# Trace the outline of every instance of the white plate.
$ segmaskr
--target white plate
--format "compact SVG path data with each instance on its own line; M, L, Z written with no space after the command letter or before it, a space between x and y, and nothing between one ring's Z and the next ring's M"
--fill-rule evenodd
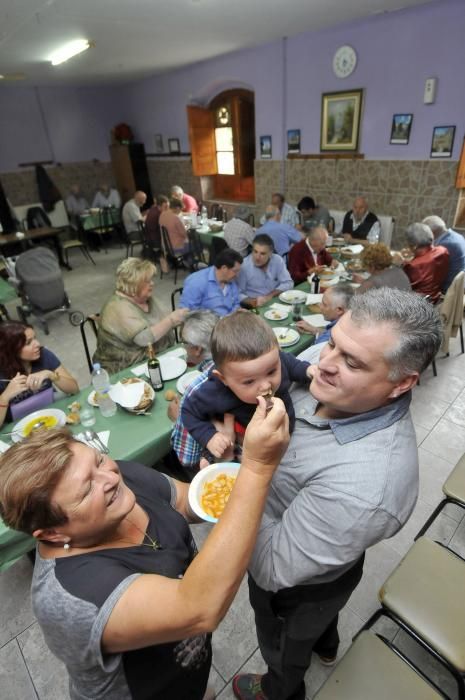
M291 346L297 343L300 339L300 335L296 329L285 327L275 327L272 329L275 334L278 340L279 345L284 348ZM279 335L283 333L286 330L286 334L285 338L280 339Z
M200 470L195 476L189 486L188 494L188 498L190 506L196 515L207 522L216 523L217 519L207 514L203 509L201 505L201 496L203 491L203 487L206 482L213 481L219 474L224 473L230 476L237 476L240 467L240 463L230 462L212 464L205 468Z
M159 359L162 377L163 381L168 381L177 378L185 372L187 368L187 364L185 360L179 357L168 356L168 357L161 356L157 359Z
M270 309L264 313L264 317L269 320L274 321L280 321L285 319L288 317L289 313L276 309Z
M307 294L299 290L290 290L283 292L279 295L279 299L287 304L291 304L300 302L304 303L306 302Z
M183 395L188 387L196 378L202 374L199 370L193 370L188 372L180 377L177 382L176 387L178 392Z
M23 431L29 423L34 421L37 422L47 417L53 417L57 419L56 424L52 427L63 427L66 423L66 415L62 410L50 408L51 409L44 409L33 412L26 416L17 423L12 434L11 438L14 443L18 442L25 438L26 436Z

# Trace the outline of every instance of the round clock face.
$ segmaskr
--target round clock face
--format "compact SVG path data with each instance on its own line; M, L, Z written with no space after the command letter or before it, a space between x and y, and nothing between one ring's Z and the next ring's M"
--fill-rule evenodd
M346 78L354 71L357 61L357 56L355 50L351 47L346 45L339 48L336 52L333 59L333 69L336 76L340 78Z

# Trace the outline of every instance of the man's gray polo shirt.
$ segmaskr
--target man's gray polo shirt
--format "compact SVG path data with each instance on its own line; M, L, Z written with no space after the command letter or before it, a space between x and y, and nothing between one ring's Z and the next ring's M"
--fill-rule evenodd
M384 407L343 419L331 420L314 416L318 403L306 390L299 388L291 392L296 414L296 425L287 451L273 479L249 570L256 583L263 589L274 591L298 585L315 584L336 579L353 565L367 548L395 534L408 519L415 505L418 493L418 453L414 428L409 412L410 392Z

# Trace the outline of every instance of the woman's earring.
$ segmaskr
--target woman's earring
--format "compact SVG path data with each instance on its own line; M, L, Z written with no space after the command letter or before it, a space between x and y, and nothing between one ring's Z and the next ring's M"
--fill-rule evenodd
M69 550L70 548L70 544L68 543L64 543L63 548L65 550Z

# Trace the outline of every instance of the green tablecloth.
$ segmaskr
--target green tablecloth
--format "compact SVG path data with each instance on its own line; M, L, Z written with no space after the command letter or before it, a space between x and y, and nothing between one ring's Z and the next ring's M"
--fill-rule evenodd
M212 238L218 238L224 240L224 231L214 233L211 231L204 231L198 230L199 235L202 242L206 247L210 247L212 242Z
M301 333L300 336L299 342L287 348L282 348L286 352L290 352L296 356L314 343L315 338L312 334ZM268 324L272 327L280 326L284 326L288 327L292 322L291 312L292 314L292 306L288 304L289 308L289 317L282 321L272 321L265 319ZM258 309L260 316L264 317L264 314L274 303L285 304L279 300L278 296L266 304ZM311 292L309 284L306 282L295 287L296 290L301 290L307 293Z
M17 298L17 293L14 287L5 280L0 277L0 304L5 304L8 302Z
M90 231L100 227L104 223L105 226L121 223L121 215L119 209L114 208L106 209L103 215L104 219L101 222L99 214L84 214L80 216L81 225L85 231Z

